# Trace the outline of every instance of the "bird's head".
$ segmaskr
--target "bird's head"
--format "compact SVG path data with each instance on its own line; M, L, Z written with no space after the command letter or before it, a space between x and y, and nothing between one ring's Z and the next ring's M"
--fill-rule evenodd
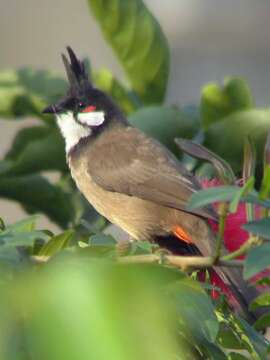
M117 120L123 121L123 117L120 111L108 95L93 86L90 81L83 62L79 61L72 49L67 47L69 59L62 53L62 57L70 86L65 96L61 98L58 102L44 109L42 113L51 113L55 114L58 124L66 142L66 149L68 153L71 148L78 144L82 138L89 137L99 131L111 122L112 118L117 118Z

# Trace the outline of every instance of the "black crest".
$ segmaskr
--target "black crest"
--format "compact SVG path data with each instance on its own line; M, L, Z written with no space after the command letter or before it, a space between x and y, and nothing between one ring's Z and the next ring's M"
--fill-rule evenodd
M73 50L68 45L67 50L70 61L67 58L63 53L62 57L65 68L70 85L70 89L71 93L76 94L77 94L84 91L90 87L91 87L85 67L84 63L78 59Z

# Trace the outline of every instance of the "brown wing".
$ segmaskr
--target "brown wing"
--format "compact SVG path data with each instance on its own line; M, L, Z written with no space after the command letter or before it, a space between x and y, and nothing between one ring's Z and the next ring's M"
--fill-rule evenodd
M103 188L109 191L122 193L151 201L170 207L186 211L186 206L191 195L200 189L199 183L177 160L168 150L159 143L143 134L141 131L132 127L127 127L115 130L111 130L98 139L90 151L88 166L89 173L94 181ZM211 218L216 218L214 211L210 208L204 208L194 212L204 217Z

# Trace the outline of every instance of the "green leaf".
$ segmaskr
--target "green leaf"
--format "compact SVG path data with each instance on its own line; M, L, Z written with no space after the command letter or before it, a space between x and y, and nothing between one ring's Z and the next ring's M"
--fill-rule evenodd
M40 250L38 254L38 255L43 256L52 256L58 252L62 249L66 248L69 244L74 234L74 230L68 230L60 234L52 237Z
M36 224L37 219L38 221L38 217L37 215L33 215L33 216L28 217L13 224L7 226L4 233L8 233L7 232L11 233L15 233L31 231L35 230Z
M236 111L248 109L253 106L253 102L248 85L243 79L237 78L227 78L224 82L224 89L215 83L211 83L204 86L202 90L201 103L201 114L203 126L206 129L213 123L220 120Z
M253 177L249 178L244 185L244 186L240 187L238 192L232 200L229 207L229 211L232 213L236 213L240 202L242 198L254 189L255 181L254 175Z
M228 360L247 360L250 359L244 356L241 353L231 352L228 355Z
M270 240L270 218L262 218L262 219L255 221L248 222L248 223L243 225L242 228L251 233L253 233L257 235L266 239Z
M91 236L89 242L91 246L115 246L117 242L116 241L111 235L108 235L100 233L101 234L98 234Z
M71 196L60 188L59 186L53 185L43 177L38 175L29 175L25 176L0 178L0 197L1 197L20 202L22 206L26 207L28 210L30 207L33 212L43 212L53 221L62 227L66 227L73 218L73 204L71 200Z
M66 86L66 82L48 71L35 70L28 68L24 68L16 71L8 70L0 72L0 116L4 118L16 118L33 115L43 118L41 111L47 104L54 101L65 92Z
M179 150L177 146L174 142L174 138L181 137L190 138L194 137L198 130L199 126L199 120L196 114L187 113L175 107L161 106L152 106L143 108L130 115L128 119L131 124L132 125L138 128L148 135L158 140L176 154L179 154Z
M24 347L25 352L30 353L35 360L60 359L73 360L78 359L78 354L81 359L141 360L152 359L158 360L175 359L179 353L182 360L191 359L188 346L179 339L176 329L177 323L172 308L168 308L168 298L165 293L160 276L162 272L152 273L139 266L117 266L108 264L104 262L90 261L81 257L76 259L73 255L68 261L65 257L62 261L55 261L47 265L43 271L23 278L17 282L16 290L7 292L11 297L5 307L5 314L11 310L15 317L8 328L6 322L0 321L0 329L1 339L10 340L4 342L14 346L12 334L3 330L9 328L26 314L23 330L25 340Z
M253 311L259 308L260 307L269 307L270 305L270 292L265 292L267 293L263 293L256 298L250 305L250 310Z
M192 210L192 209L204 207L204 206L215 203L216 202L224 202L231 201L236 195L239 191L239 187L235 186L217 186L219 187L215 187L201 190L193 194L190 198L188 206L188 209Z
M249 251L244 264L244 268L243 275L245 279L248 279L267 268L270 268L270 243L267 243L260 246L258 246L254 248Z
M42 171L55 170L63 172L67 170L64 147L64 142L57 127L41 126L36 126L34 127L24 128L17 133L10 150L7 154L5 159L8 163L7 167L0 171L1 175L10 176L28 174Z
M28 232L10 233L0 234L0 244L5 247L26 246L33 245L34 241L38 239L46 240L48 239L48 235L41 231L30 231L32 232ZM1 252L1 248L0 246L0 250Z
M259 194L260 199L265 199L269 198L270 194L270 165L268 165L264 167L264 174L263 176L261 188Z
M243 149L245 139L249 136L255 144L258 155L258 160L261 161L263 153L266 136L270 129L270 109L251 109L253 110L240 111L232 114L224 118L220 121L214 123L205 131L205 140L204 145L212 151L216 153L230 163L235 171L242 171Z
M259 331L260 330L262 330L268 328L270 325L270 313L268 313L263 315L255 322L254 326L255 328L255 329Z
M209 341L210 343L214 343L218 334L219 325L214 312L214 308L210 299L202 288L199 283L187 278L185 278L171 286L169 290L176 302L178 307L178 314L180 318L180 323L183 322L187 332L191 336L198 342Z
M244 185L247 182L249 178L255 175L256 163L256 150L254 142L248 137L247 139L246 137L244 144L243 166L242 177Z
M110 71L106 69L102 69L95 73L93 80L96 86L100 89L111 95L115 102L121 107L122 111L126 114L132 113L134 111L138 108L138 100L136 101L134 97L128 91L120 82L116 80Z
M169 52L168 43L158 23L144 4L142 0L134 0L130 1L122 0L112 0L108 2L100 0L88 0L91 9L103 32L104 36L115 52L126 72L134 90L145 103L149 104L162 102L165 94L168 79L169 69Z

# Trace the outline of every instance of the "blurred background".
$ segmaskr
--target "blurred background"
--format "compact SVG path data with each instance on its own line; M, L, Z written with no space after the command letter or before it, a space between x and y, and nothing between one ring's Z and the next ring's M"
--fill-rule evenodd
M201 86L210 81L221 82L225 75L242 75L250 85L257 104L267 106L270 102L270 25L269 21L270 3L266 0L229 0L225 1L207 0L146 0L145 2L161 24L170 44L171 54L171 68L166 102L182 105L198 103ZM33 0L10 0L0 2L0 42L1 46L0 69L17 68L29 65L40 69L44 68L51 69L63 76L64 73L60 55L66 45L71 45L80 55L90 58L94 68L106 67L124 81L124 74L110 48L106 45L99 29L91 15L86 0L60 0L56 1L50 0L37 2ZM0 141L0 153L2 157L19 127L34 123L30 118L28 122L1 122ZM0 199L0 214L5 209L6 222L11 222L24 214L17 204Z

